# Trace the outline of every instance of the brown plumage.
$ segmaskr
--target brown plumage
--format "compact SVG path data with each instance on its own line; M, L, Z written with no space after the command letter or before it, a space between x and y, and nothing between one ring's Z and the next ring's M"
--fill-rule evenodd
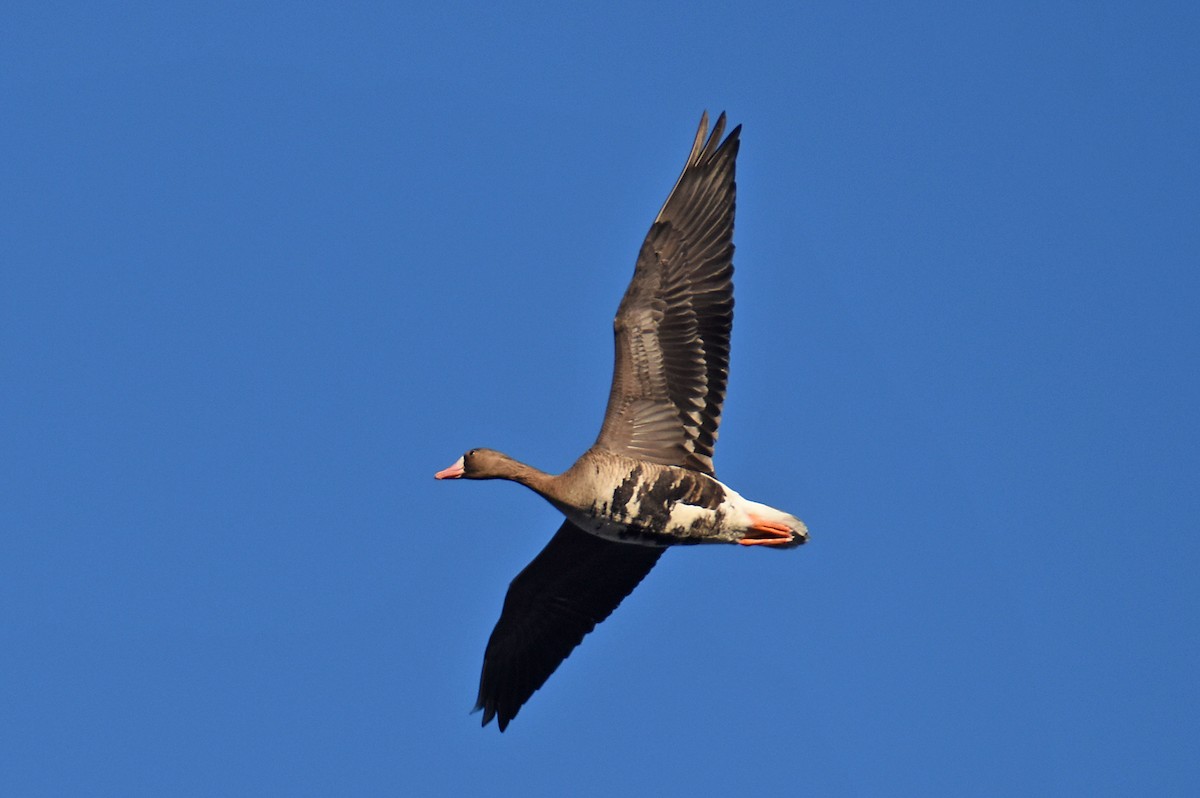
M728 379L730 331L733 319L733 227L735 207L735 166L739 145L740 125L721 143L726 118L722 113L706 143L707 117L702 120L685 168L646 237L639 254L635 271L613 322L616 342L614 376L605 419L596 445L652 462L683 466L712 475L712 456Z
M805 524L787 513L745 499L715 479L712 458L727 384L733 305L732 266L736 160L740 125L722 140L726 119L722 113L709 136L707 113L702 118L686 165L649 231L638 256L635 272L614 319L615 357L613 380L604 420L597 442L565 473L553 476L490 449L474 449L438 474L437 478L508 479L535 490L568 517L547 546L511 583L500 618L487 644L476 709L482 710L484 725L496 717L501 731L581 640L613 611L653 567L667 546L694 543L736 543L789 549L808 540Z

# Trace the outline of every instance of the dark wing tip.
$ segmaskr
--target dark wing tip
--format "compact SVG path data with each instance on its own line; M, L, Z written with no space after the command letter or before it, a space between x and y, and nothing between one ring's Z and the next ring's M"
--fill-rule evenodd
M707 134L707 110L702 115L691 157L689 158L688 165L696 164L700 159L696 156L701 155L705 160L710 159L718 152L723 150L727 147L737 148L742 125L738 124L729 132L728 136L722 137L727 121L727 117L725 111L719 114L710 134Z
M519 706L516 711L498 710L497 702L494 698L485 699L482 692L470 713L471 714L483 711L481 726L486 727L494 718L498 718L497 723L500 732L504 732L510 721L516 716Z
M726 124L726 112L720 113L711 131L708 130L708 112L703 111L690 154L679 176L655 218L656 223L663 220L668 207L688 172L703 164L710 163L719 158L727 158L731 163L736 157L740 143L741 124L737 125L724 139L721 138Z
M494 700L485 701L481 695L479 699L469 714L472 714L483 711L481 726L486 727L493 719L497 717L497 708ZM505 713L499 713L498 727L500 732L504 732L512 716Z

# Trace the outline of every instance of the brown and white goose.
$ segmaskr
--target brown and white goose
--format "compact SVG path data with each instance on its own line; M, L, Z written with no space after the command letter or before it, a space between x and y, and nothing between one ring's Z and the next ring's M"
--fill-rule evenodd
M687 164L650 229L638 256L635 271L615 318L615 368L605 418L596 443L562 474L550 475L491 449L472 449L435 478L506 479L528 486L560 510L567 519L541 553L511 582L499 619L486 648L476 710L482 709L484 726L496 716L501 732L529 698L594 627L606 618L651 570L668 545L725 543L790 549L807 541L807 527L791 514L746 499L715 479L712 458L726 388L733 306L732 266L736 160L740 125L722 141L726 116L720 115L710 135L704 113Z

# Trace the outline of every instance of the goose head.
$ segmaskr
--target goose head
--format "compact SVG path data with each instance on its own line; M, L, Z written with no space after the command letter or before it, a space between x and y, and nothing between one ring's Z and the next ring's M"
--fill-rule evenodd
M469 479L511 479L520 467L519 463L512 458L500 452L484 448L478 448L467 451L452 465L436 473L435 478L440 480L464 478Z

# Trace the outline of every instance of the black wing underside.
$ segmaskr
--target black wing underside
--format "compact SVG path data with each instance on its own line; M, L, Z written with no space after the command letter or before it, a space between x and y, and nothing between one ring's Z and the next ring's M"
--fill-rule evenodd
M712 457L727 385L733 306L733 230L735 207L735 163L739 145L740 125L721 141L726 119L722 113L706 140L707 114L702 119L688 162L646 237L638 257L635 272L614 319L615 357L613 383L597 446L650 462L684 467L713 475Z
M490 636L485 655L476 709L483 710L483 725L497 717L501 732L521 707L593 628L605 619L642 580L660 558L664 549L610 542L588 533L566 521L539 555L511 582L498 623Z

